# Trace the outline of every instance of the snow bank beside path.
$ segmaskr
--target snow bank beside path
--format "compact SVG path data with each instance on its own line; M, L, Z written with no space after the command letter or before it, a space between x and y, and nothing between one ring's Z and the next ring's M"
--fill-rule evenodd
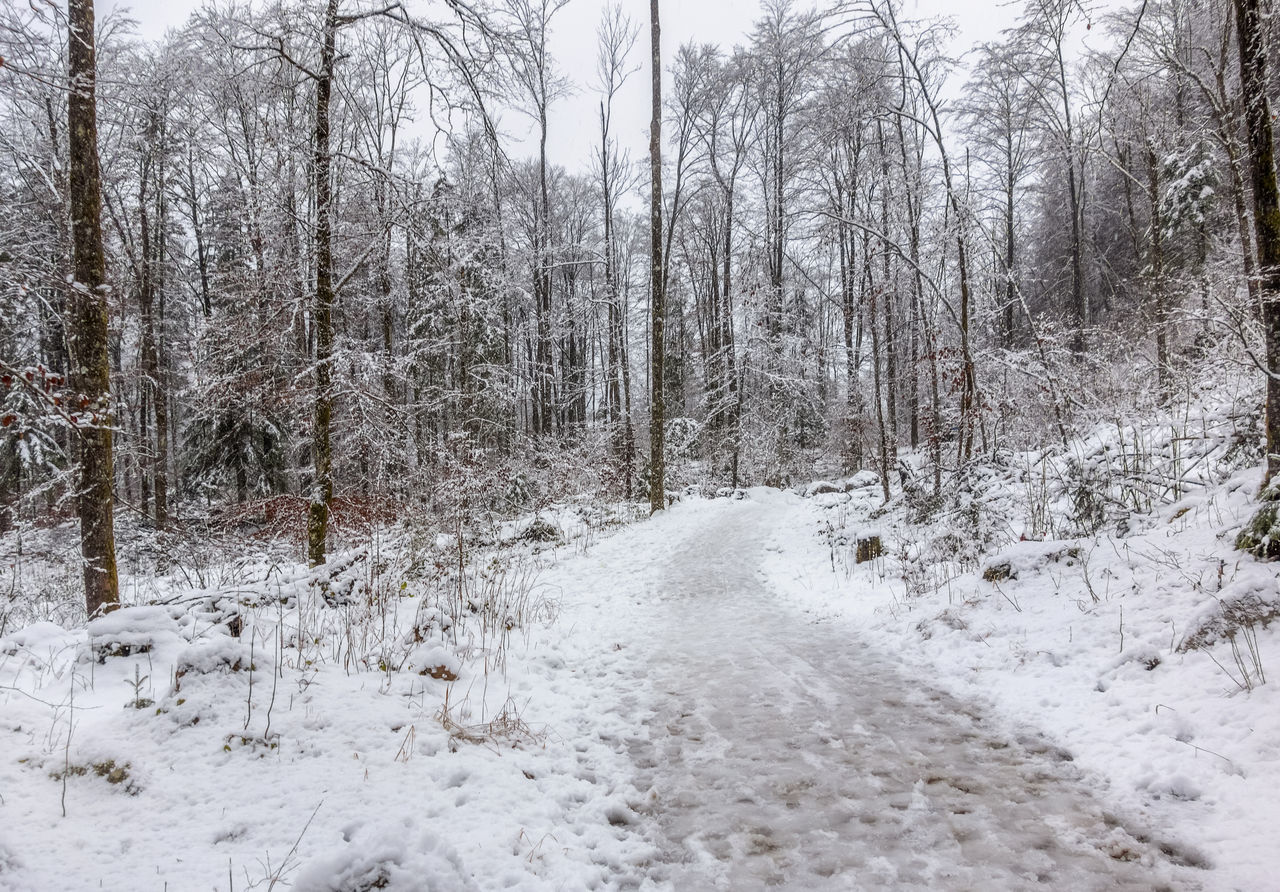
M616 692L600 681L608 663L572 633L576 613L552 625L558 599L570 596L546 565L583 548L580 536L567 546L538 542L539 562L505 576L487 563L471 591L515 578L533 586L515 604L522 616L493 612L496 627L441 630L446 617L396 581L382 616L370 604L375 586L347 605L327 607L317 586L279 587L274 581L296 569L254 565L241 576L269 580L239 600L232 622L221 612L233 596L214 593L217 611L200 607L209 593L186 594L181 605L126 608L77 630L39 622L0 641L0 890L246 889L274 884L304 890L552 890L642 888L652 845L628 823L639 803L624 742L633 717L612 714ZM556 516L557 528L572 531L572 517Z

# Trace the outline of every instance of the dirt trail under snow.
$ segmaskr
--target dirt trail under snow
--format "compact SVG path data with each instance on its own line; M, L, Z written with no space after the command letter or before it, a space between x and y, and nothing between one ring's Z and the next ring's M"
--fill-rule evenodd
M646 823L662 854L647 878L683 890L784 888L810 890L891 889L1199 889L1206 873L1180 865L1177 850L1109 814L1068 754L1037 738L1003 734L981 710L911 677L889 657L869 651L843 631L778 604L757 572L771 526L787 514L784 505L757 494L755 500L697 513L704 520L673 554L649 600L656 640L640 629L630 645L645 655L635 670L646 673L654 699L648 733L630 742L638 789L649 792Z

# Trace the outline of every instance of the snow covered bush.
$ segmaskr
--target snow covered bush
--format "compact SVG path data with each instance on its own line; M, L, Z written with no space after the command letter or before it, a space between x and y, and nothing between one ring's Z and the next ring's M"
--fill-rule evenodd
M327 841L324 852L302 865L292 880L292 888L298 892L373 892L380 889L389 892L478 892L478 887L467 872L458 854L435 833L418 828L411 818L399 823L387 825L357 823L343 830L340 836Z
M1280 482L1275 482L1264 491L1259 498L1260 506L1254 515L1237 536L1235 544L1237 549L1248 552L1258 558L1269 559L1280 558Z

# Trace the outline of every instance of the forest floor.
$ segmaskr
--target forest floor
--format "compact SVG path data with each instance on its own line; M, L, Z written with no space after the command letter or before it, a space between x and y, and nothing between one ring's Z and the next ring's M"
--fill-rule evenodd
M1177 645L1240 594L1277 596L1276 568L1232 553L1221 535L1248 516L1246 474L1188 505L1170 505L1128 538L1020 543L936 585L911 580L910 526L902 516L880 514L874 490L851 488L803 496L759 487L732 498L692 498L597 543L548 547L531 556L512 612L459 630L421 596L395 596L380 609L323 606L308 577L267 560L207 588L273 595L256 601L238 594L244 629L233 629L206 597L124 610L78 630L40 621L0 639L0 890L469 889L1250 889L1267 888L1280 865L1272 834L1280 816L1280 701L1261 673L1280 664L1280 642L1262 614L1237 624L1232 639L1185 650ZM855 566L849 534L875 524L888 553Z

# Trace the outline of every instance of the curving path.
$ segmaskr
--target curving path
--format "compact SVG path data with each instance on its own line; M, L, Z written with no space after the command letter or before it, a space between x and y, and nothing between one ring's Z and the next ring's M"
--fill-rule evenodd
M783 505L751 500L690 512L691 527L644 599L648 622L630 628L628 671L647 675L652 713L647 730L628 741L637 788L646 794L646 830L662 855L646 867L646 881L681 890L1032 889L1061 890L1199 888L1205 873L1186 866L1175 848L1110 815L1066 753L1034 737L1016 739L989 727L979 708L942 693L839 631L778 604L757 573L761 554Z

